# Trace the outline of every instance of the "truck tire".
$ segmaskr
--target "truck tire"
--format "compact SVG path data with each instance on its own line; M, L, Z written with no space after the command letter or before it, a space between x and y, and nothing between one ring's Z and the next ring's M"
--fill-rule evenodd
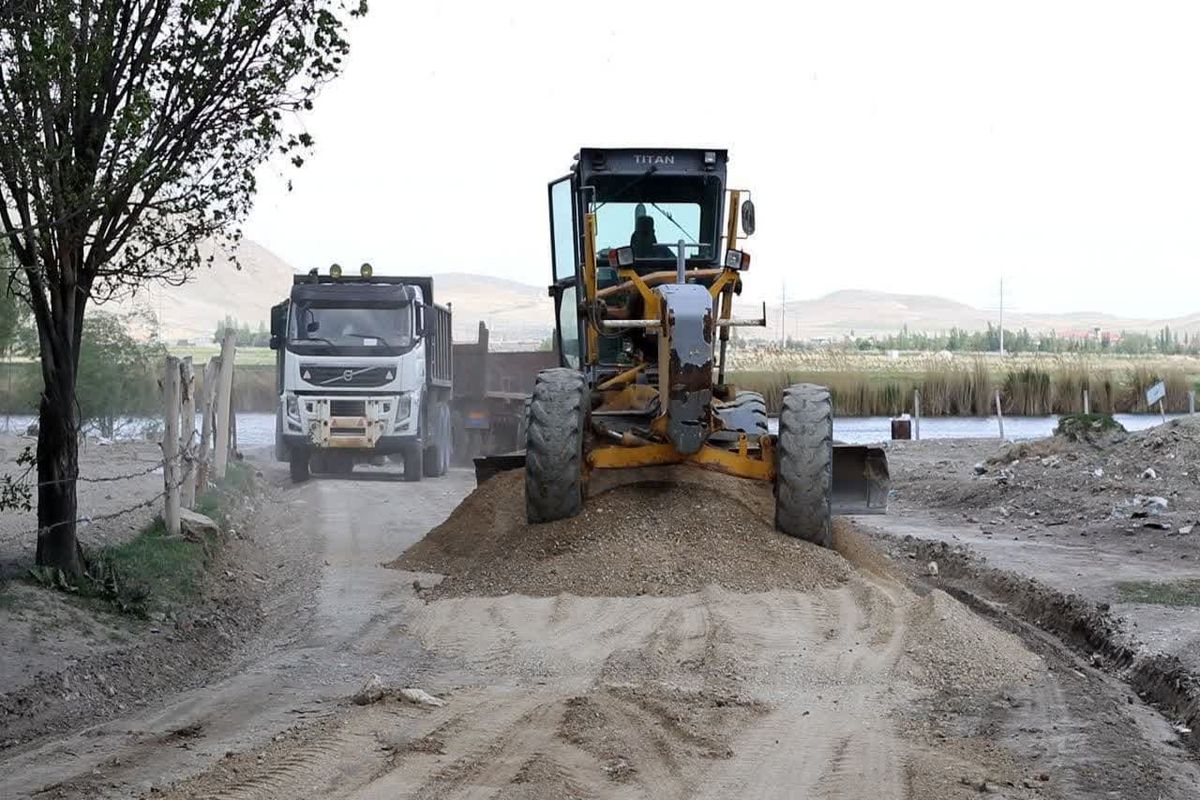
M291 480L295 483L299 483L307 481L310 476L309 466L310 456L308 451L297 449L293 449L290 454L289 462L290 474Z
M829 392L825 387L811 384L797 384L785 390L779 421L779 430L776 448L775 525L783 533L826 547L832 546L831 506L832 484L832 406Z
M274 447L274 456L276 461L281 463L290 461L289 450L283 439L283 413L281 408L276 408L276 415L275 436Z
M445 474L449 466L451 442L450 419L448 407L443 404L436 407L433 440L433 444L425 449L423 455L423 471L425 477L439 477Z
M582 468L585 431L589 409L587 386L582 374L570 368L555 368L541 371L538 375L530 402L526 436L525 491L527 520L531 523L543 523L574 516L582 510L583 500Z
M419 482L422 478L423 461L421 448L414 446L406 449L403 454L404 472L404 480L407 482Z

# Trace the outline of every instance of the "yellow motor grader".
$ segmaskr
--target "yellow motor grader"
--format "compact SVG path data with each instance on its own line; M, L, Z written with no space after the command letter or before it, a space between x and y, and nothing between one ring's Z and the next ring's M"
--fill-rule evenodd
M524 465L527 520L544 523L578 514L590 493L615 482L600 479L622 472L633 477L657 466L683 464L774 484L776 527L783 532L829 547L832 514L885 513L889 472L882 449L833 443L831 396L825 386L794 384L783 393L777 433L771 433L764 397L726 384L725 361L731 326L766 324L763 319L732 318L732 297L739 293L751 259L738 240L755 232L754 208L746 192L726 188L727 151L716 149L586 149L579 150L569 175L548 184L557 344L561 367L540 371L528 407Z

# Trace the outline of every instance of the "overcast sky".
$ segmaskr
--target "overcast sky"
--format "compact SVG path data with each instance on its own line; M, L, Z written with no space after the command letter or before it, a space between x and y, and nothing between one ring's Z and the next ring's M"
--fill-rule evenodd
M352 53L344 75L325 91L306 123L318 146L287 192L276 168L266 170L247 234L299 268L370 261L383 272L479 272L543 286L550 276L545 183L564 173L579 145L726 146L734 185L754 190L759 231L745 246L754 256L746 294L776 299L785 280L789 298L811 298L842 287L937 294L985 307L997 305L999 277L1006 278L1006 304L1027 311L1096 310L1134 316L1169 316L1200 309L1200 3L1072 2L644 2L407 2L374 0L368 18L351 29Z

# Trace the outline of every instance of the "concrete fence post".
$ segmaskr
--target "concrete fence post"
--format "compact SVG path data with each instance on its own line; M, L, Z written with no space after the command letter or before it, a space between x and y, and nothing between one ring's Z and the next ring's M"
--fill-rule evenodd
M196 489L195 473L196 439L195 410L196 412L195 380L192 356L183 358L180 366L182 403L181 408L180 447L182 456L181 491L180 503L183 508L193 509L195 505Z
M999 431L999 437L1003 440L1005 439L1003 411L1002 411L1000 390L995 390L995 408L997 416Z
M915 440L920 440L921 401L920 389L914 389L914 429L913 434Z
M216 426L214 438L214 455L213 478L218 481L224 479L228 462L230 438L230 416L234 362L236 347L235 332L227 329L222 342L221 363L216 396Z

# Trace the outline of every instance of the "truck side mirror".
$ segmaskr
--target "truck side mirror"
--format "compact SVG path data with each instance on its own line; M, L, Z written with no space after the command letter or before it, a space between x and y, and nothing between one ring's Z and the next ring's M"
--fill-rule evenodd
M315 320L311 320L306 324L305 328L307 333L314 333L318 331L320 327L319 321Z
M281 337L278 335L272 335L269 340L269 345L270 349L275 350L280 349L281 343Z

